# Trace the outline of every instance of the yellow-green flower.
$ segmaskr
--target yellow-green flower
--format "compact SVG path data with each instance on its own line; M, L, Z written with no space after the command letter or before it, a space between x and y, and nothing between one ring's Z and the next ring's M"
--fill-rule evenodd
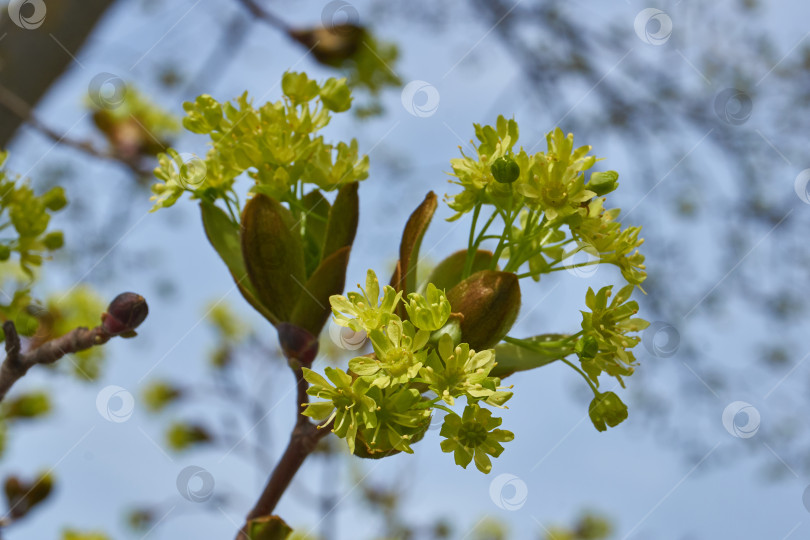
M439 435L446 438L441 443L442 450L446 453L453 452L456 464L465 468L474 458L476 467L482 472L486 474L490 472L492 466L489 456L498 457L504 450L500 443L512 441L514 437L513 433L507 430L495 429L502 424L502 418L491 417L491 411L482 408L476 404L465 406L464 414L460 417L456 414L448 414L445 419Z
M335 295L330 297L330 302L336 323L344 327L348 327L357 332L363 330L368 333L384 326L392 319L398 319L394 312L402 296L402 292L397 292L390 286L383 287L383 297L381 302L379 297L380 291L379 282L373 270L368 270L365 289L358 285L362 293L350 292L345 296Z
M358 357L351 360L349 366L351 371L369 381L370 385L384 388L392 385L407 383L417 375L427 356L427 352L423 350L430 336L429 332L422 330L417 331L409 321L391 320L386 326L384 331L376 329L368 333L375 352L374 357Z

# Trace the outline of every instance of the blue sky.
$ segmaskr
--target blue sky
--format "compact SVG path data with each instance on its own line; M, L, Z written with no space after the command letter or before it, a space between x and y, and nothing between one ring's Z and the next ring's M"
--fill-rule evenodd
M1 470L28 473L54 466L60 489L46 507L7 534L9 539L54 538L63 525L104 530L116 538L140 538L122 525L123 509L135 503L166 501L167 519L145 538L230 538L267 478L226 448L172 455L164 447L162 430L167 421L150 418L139 401L139 388L153 376L192 381L205 381L204 363L212 338L201 318L209 302L224 299L261 330L268 344L274 335L235 293L229 275L204 238L195 205L185 202L151 215L147 191L139 198L122 197L122 187L130 179L119 169L56 147L26 129L13 146L9 168L35 179L55 163L69 163L82 179L71 186L72 194L98 202L91 211L99 223L120 204L133 205L132 222L108 233L121 239L117 248L95 266L69 273L47 272L46 287L59 290L85 279L109 297L125 289L145 293L152 312L136 340L115 340L106 346L108 360L101 380L92 386L34 369L14 389L53 388L57 407L51 419L15 430ZM625 393L631 412L630 420L617 429L598 434L586 417L588 399L576 375L562 365L512 377L515 394L503 422L516 436L488 476L458 468L439 448L438 432L430 432L412 457L402 455L379 462L353 462L369 479L402 480L407 490L405 513L414 517L448 515L463 535L485 514L506 520L515 538L527 538L553 523L569 522L584 508L595 509L615 519L617 538L659 539L716 538L804 538L810 531L810 519L801 498L809 479L788 474L782 482L768 483L761 472L763 459L781 460L779 447L749 458L745 453L760 441L730 436L720 420L725 406L737 400L756 404L765 430L769 411L780 407L780 396L762 397L779 379L764 379L757 388L726 388L696 404L684 403L677 411L679 426L694 426L700 442L690 455L635 411L632 396ZM430 189L445 194L448 162L473 134L472 122L493 122L497 114L515 117L521 126L521 144L530 149L555 120L535 117L516 81L520 72L485 26L462 19L463 31L448 37L392 19L374 25L378 35L396 40L403 54L396 70L405 81L422 80L434 86L440 98L435 114L421 118L407 112L396 89L383 95L387 114L366 123L338 116L327 129L328 139L356 137L371 159L371 176L361 187L361 226L349 269L348 286L362 279L368 267L387 275L405 218ZM52 90L37 111L57 127L79 137L92 131L81 105L90 78L104 70L130 80L179 115L181 96L160 90L154 71L170 63L193 73L215 43L210 37L236 8L236 2L182 0L170 3L119 1L66 76ZM224 100L247 90L257 98L278 99L281 72L292 67L322 77L331 76L275 31L257 25L226 71L212 75L209 93ZM611 283L618 276L607 268L584 280L565 274L524 288L524 308L514 336L577 328L585 289ZM251 362L242 383L265 387L269 423L274 431L271 454L278 457L286 441L294 404L285 397L293 376L269 362ZM232 506L207 514L188 513L194 505L177 495L176 475L188 465L202 466L214 476L217 490L237 492ZM304 470L276 510L292 525L306 529L321 519L303 492L320 489L323 472L318 462ZM336 511L337 538L370 537L376 530L355 503L349 469L341 464L333 490L349 494ZM754 328L742 315L713 337L692 329L680 337L697 345L708 339L718 362L745 368L747 350L735 341L735 334ZM761 19L786 53L806 35L807 5L789 2ZM468 224L442 221L451 214L442 206L423 244L423 256L435 262L465 245ZM576 2L567 7L589 17L608 17L632 34L634 17L647 6L634 2ZM110 423L97 412L96 399L101 388L118 384L135 396L135 411L126 422ZM593 144L605 167L621 171L633 154L607 134L575 133L577 143ZM494 477L513 474L526 489L526 500L518 510L500 509L489 493ZM639 348L645 383L665 385L682 366L678 357L656 359ZM117 252L149 252L149 267L101 279ZM672 18L674 32L689 32L687 21L700 16L699 7L680 2L662 6ZM629 209L645 195L639 181L625 177L614 203ZM308 2L283 15L292 22L318 23L322 3ZM688 225L652 211L645 213L648 238L655 238L656 230ZM631 54L676 57L665 46L654 47L640 41ZM183 151L204 152L204 139L186 135L175 145ZM211 404L175 412L185 419L219 414ZM715 248L699 225L689 233L704 240L700 253L709 256ZM570 89L581 96L577 106L588 107L600 90ZM160 296L157 285L167 277L178 286L174 295ZM71 235L70 223L64 223L68 249L80 249L84 239ZM710 150L699 149L687 158L697 164L714 159ZM387 163L407 160L407 174L397 175ZM663 194L653 193L643 204L661 205ZM620 59L605 58L605 72ZM662 177L675 163L661 163ZM362 19L367 5L354 3ZM758 253L746 264L757 264Z

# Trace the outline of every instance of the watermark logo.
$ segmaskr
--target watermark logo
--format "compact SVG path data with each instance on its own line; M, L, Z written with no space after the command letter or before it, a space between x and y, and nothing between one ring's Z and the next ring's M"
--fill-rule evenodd
M111 73L104 72L98 74L92 78L88 86L88 95L90 99L95 105L101 109L109 110L117 108L124 102L127 90L126 83L119 77Z
M29 30L36 29L40 27L44 22L46 14L46 6L44 0L11 0L8 4L8 14L11 19L18 27Z
M645 348L650 354L659 358L669 358L676 354L679 348L680 340L680 335L677 329L672 325L668 323L660 321L655 321L648 326L642 333L642 342Z
M98 394L96 400L96 406L99 413L106 421L117 423L122 423L128 420L133 414L135 401L131 393L121 386L111 385L102 389Z
M401 101L403 106L408 113L416 117L424 118L432 116L438 109L440 98L438 90L428 82L420 80L415 80L408 83L403 89L401 96Z
M752 405L743 401L735 401L728 405L724 410L722 416L722 423L728 433L737 438L750 438L757 434L760 426L760 412Z
M745 123L751 116L753 108L753 101L747 93L741 90L734 88L727 88L718 93L714 102L714 110L719 119L725 123L734 126L739 126Z
M638 13L634 21L634 30L639 39L648 44L658 46L665 44L669 39L672 33L673 27L672 20L664 11L654 8L646 8Z
M178 491L182 497L191 502L199 503L209 501L213 495L215 483L213 475L204 468L197 466L189 466L181 470L177 477L176 484Z
M505 473L499 475L492 480L489 490L490 497L494 504L503 510L514 511L518 510L524 506L528 495L528 488L525 482L517 476L512 474Z

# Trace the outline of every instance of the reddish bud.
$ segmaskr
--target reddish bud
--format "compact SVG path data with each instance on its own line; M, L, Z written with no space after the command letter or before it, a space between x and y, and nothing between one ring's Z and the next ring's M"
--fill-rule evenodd
M102 325L105 331L111 335L120 335L133 333L136 328L144 321L148 314L148 306L144 298L136 293L127 292L118 295L109 305L106 313L102 314Z

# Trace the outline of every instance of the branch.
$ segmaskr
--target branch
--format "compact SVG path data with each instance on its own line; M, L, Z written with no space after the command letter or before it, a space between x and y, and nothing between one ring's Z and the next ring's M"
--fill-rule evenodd
M322 426L317 426L311 423L308 418L301 413L303 407L308 401L307 389L309 385L303 376L303 371L297 360L293 359L291 363L297 380L297 401L295 425L290 436L289 442L281 458L274 469L261 495L252 510L248 513L245 524L236 536L236 540L250 540L247 534L248 523L252 520L264 516L271 515L281 497L304 462L306 458L315 448L319 440L331 432L332 423Z
M0 366L0 402L4 399L7 393L16 382L27 373L29 369L38 364L53 364L67 354L85 350L105 343L115 336L121 335L129 337L145 318L148 313L148 307L143 297L133 293L124 293L119 295L112 301L103 315L101 325L91 329L79 327L64 335L50 340L30 351L23 353L19 336L14 321L4 321L3 326L5 340L6 358Z
M151 171L132 161L123 158L115 153L98 149L91 142L69 138L65 134L61 134L40 120L26 102L8 88L0 83L0 104L41 134L57 143L82 152L93 157L104 160L113 161L125 167L138 176L151 176Z
M272 13L268 11L253 0L238 0L253 16L282 31L288 34L292 33L289 25Z

